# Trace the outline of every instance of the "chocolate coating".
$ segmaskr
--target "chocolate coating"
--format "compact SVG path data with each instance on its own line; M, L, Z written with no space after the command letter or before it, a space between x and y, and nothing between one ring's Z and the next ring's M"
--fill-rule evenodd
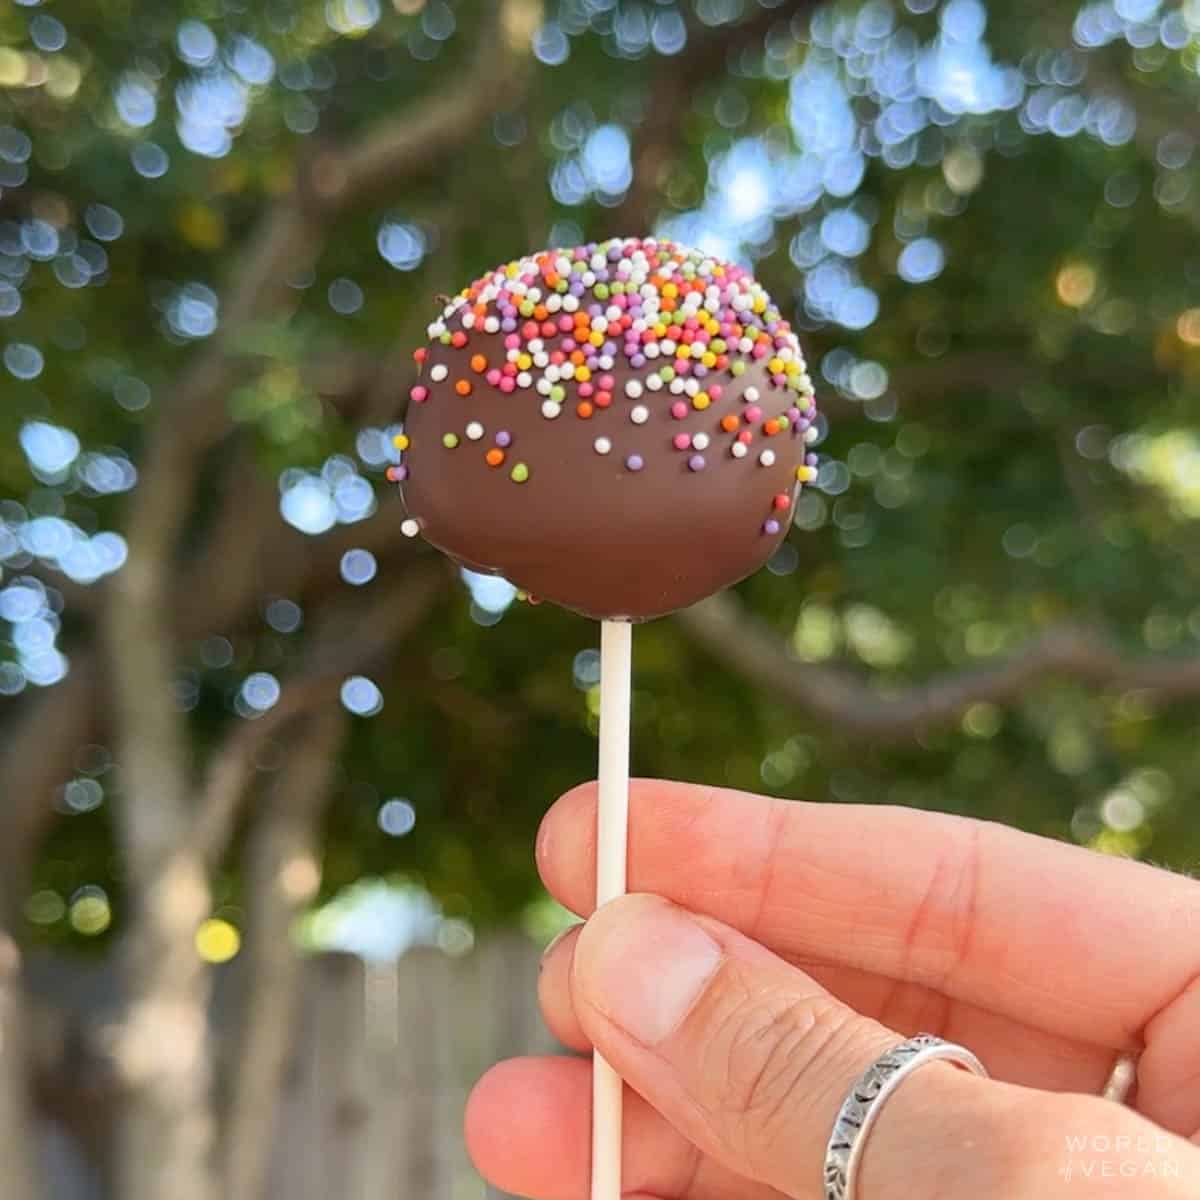
M477 571L501 573L522 590L591 617L645 620L675 611L742 579L763 565L789 529L808 449L804 434L814 416L810 391L800 395L767 366L771 355L730 354L724 369L701 370L702 409L692 394L671 391L669 381L647 390L645 380L673 361L670 357L639 364L620 352L590 374L591 388L567 379L549 400L532 382L503 391L495 382L498 366L512 360L514 332L479 328L479 303L474 324L457 345L432 337L406 419L402 477L404 505L426 539L460 563ZM444 314L444 329L457 332L469 302ZM563 344L557 335L530 339L545 353ZM668 244L625 241L617 245L662 247Z

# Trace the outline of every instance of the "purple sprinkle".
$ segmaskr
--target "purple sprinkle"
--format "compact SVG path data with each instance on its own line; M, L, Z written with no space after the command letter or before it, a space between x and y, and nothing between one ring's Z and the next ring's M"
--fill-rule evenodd
M772 518L765 521L763 528L764 532L769 535L777 535L780 531L780 526L779 522Z
M701 363L696 363L693 367L693 374L698 378L704 378L708 373L708 368Z
M639 352L632 357L631 361L631 365L635 368L639 369L645 366L647 360L646 359L645 355Z
M507 333L515 331L517 327L517 323L514 318L506 317L501 322L501 330Z
M580 282L576 281L571 283L569 286L569 293L577 298L582 296L585 290L584 285Z
M603 268L595 272L597 282L606 283L610 280L610 272L606 269Z
M807 418L802 417L798 423L797 428L802 432L807 430L811 425L811 421Z
M634 472L639 471L643 468L644 462L641 456L636 454L631 454L626 460L626 466L629 470Z
M695 454L690 457L688 461L688 467L694 472L702 471L706 465L706 461L703 455Z
M499 430L495 436L495 442L498 447L508 447L512 442L511 434L505 430Z
M396 481L403 481L407 479L408 475L408 467L405 465L397 465L392 472L392 478Z
M595 317L601 316L603 313L603 307L597 303L593 303L589 305L587 310L590 316Z
M622 255L622 251L620 245L613 245L608 249L607 254L609 261L618 261Z
M605 341L602 345L601 350L602 353L608 355L612 355L616 353L617 347L615 342L610 339Z
M805 461L807 466L816 466L819 460L817 454L813 453L810 453L806 455Z
M801 412L799 408L794 405L787 410L787 415L790 421L794 423L799 420L801 416Z
M563 338L561 345L562 352L569 354L578 348L576 341L572 338Z

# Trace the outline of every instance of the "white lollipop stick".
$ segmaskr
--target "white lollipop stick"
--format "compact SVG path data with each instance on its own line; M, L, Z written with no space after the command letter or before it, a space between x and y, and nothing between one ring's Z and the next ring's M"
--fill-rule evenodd
M599 727L599 788L597 846L597 907L626 892L627 857L632 625L628 622L604 621L601 628L601 697ZM620 1200L622 1147L622 1079L600 1055L594 1053L592 1167L591 1200Z

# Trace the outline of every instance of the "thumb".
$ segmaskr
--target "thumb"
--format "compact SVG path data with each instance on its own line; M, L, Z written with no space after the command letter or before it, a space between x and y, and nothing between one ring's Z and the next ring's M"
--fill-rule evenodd
M648 895L630 895L605 905L585 924L574 950L570 996L583 1032L629 1084L695 1145L730 1169L800 1200L821 1196L826 1145L842 1102L865 1069L903 1037L849 1009L805 974L732 929ZM1051 1147L1039 1166L1049 1174L1042 1191L1024 1192L1029 1121L1007 1119L1024 1090L979 1079L944 1063L930 1063L897 1088L864 1146L860 1194L879 1200L905 1200L916 1195L970 1195L981 1200L1055 1194Z

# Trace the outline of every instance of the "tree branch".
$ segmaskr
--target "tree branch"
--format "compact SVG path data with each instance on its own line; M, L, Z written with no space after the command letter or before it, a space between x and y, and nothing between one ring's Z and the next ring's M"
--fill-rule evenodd
M1200 657L1128 656L1096 631L1067 627L1049 630L1009 657L974 669L950 673L885 694L848 671L797 662L783 637L745 610L734 594L724 592L678 614L676 618L688 635L729 669L838 730L887 742L905 741L924 730L954 724L971 704L984 701L1002 705L1015 701L1041 680L1051 677L1071 679L1097 687L1144 692L1168 703L1200 696Z
M255 761L267 742L296 720L336 700L341 684L348 677L384 657L426 617L449 578L440 563L429 560L408 569L392 587L383 589L367 604L347 605L327 622L325 630L318 635L304 671L283 685L278 703L262 717L238 724L212 759L194 818L193 840L211 867L222 858L236 821L238 809L256 769Z
M786 5L758 9L749 19L739 24L712 29L690 25L688 46L682 54L659 63L654 71L655 82L648 106L648 115L638 131L633 156L634 166L633 181L622 203L615 210L610 224L616 237L649 234L655 226L662 172L684 147L683 126L691 110L689 101L696 91L724 77L723 68L732 54L765 37L774 25L783 23L801 11L815 6L815 0L795 0Z

